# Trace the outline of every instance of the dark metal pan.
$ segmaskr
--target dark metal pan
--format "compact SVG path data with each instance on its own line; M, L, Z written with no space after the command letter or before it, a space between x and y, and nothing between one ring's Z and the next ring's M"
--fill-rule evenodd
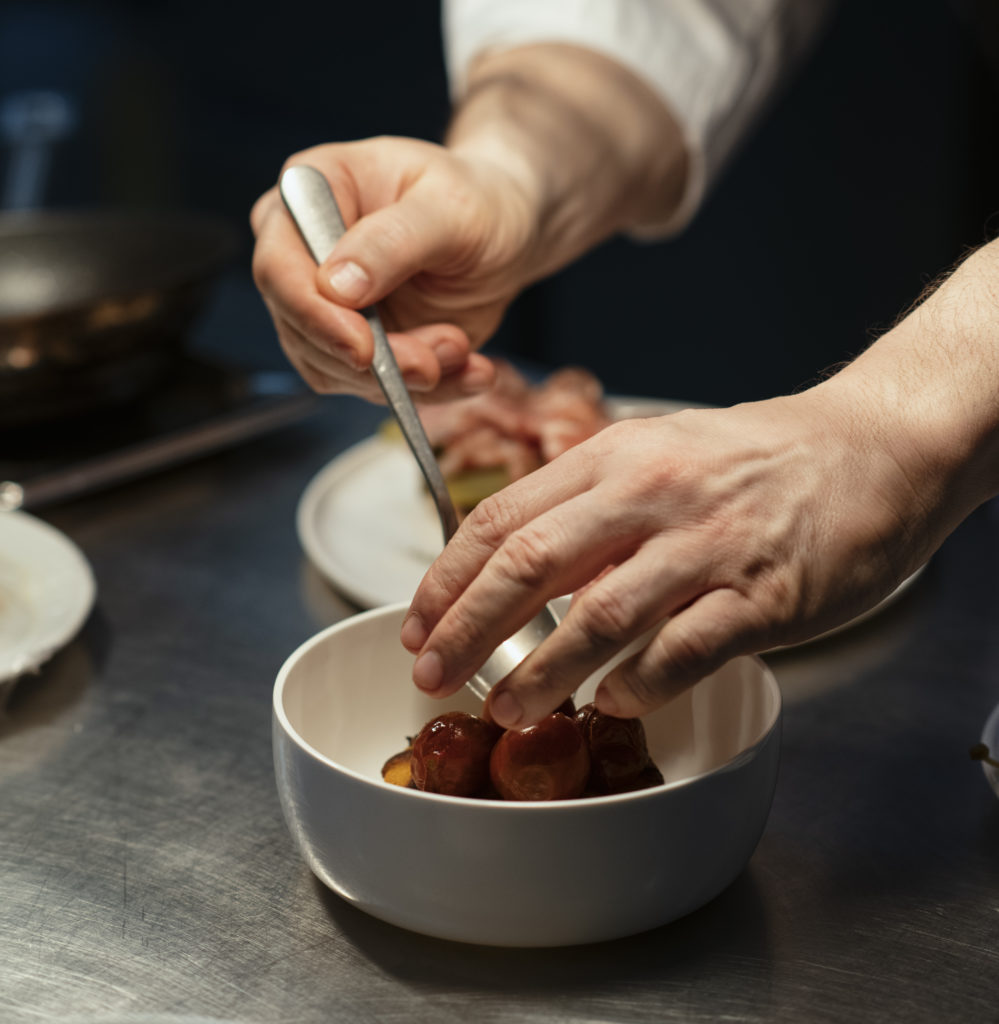
M12 213L0 216L0 425L29 423L66 417L137 398L154 386L169 370L180 354L186 331L202 307L219 273L236 253L236 235L230 223L198 215L89 211Z

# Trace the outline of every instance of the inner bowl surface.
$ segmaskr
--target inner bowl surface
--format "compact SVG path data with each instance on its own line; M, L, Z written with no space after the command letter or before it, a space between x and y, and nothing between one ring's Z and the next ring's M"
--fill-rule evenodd
M383 920L441 938L498 945L541 946L597 941L646 930L690 912L717 895L742 871L757 843L769 811L777 770L781 702L776 680L759 658L738 658L665 707L643 718L651 754L664 774L665 785L631 794L543 804L502 802L444 797L391 786L381 781L380 766L439 711L456 709L478 712L481 703L467 690L439 702L423 695L410 682L411 657L397 642L405 603L361 614L327 629L302 645L281 668L274 690L274 749L278 789L290 831L313 872L343 898ZM576 703L586 703L595 688L596 676L581 687Z

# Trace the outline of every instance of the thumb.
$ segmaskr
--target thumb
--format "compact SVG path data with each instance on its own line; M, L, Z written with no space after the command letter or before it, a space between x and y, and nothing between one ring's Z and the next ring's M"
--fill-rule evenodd
M431 203L410 191L398 201L362 217L346 231L318 271L319 291L338 304L358 308L378 301L412 276L436 263L455 243L439 210L432 207Z

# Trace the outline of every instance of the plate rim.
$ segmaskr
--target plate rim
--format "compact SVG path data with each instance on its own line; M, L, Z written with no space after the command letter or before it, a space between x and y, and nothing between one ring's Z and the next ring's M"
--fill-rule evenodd
M55 625L49 626L33 644L15 650L8 656L0 653L0 684L10 683L24 675L36 672L56 653L70 642L79 632L94 606L97 591L96 580L90 563L78 545L62 531L45 520L20 510L0 511L0 541L8 524L16 523L14 530L30 533L44 545L48 546L46 554L60 563L61 569L68 573L75 588L70 594L74 598ZM61 592L65 598L66 588L61 587Z
M310 480L301 494L296 510L296 532L308 559L327 581L349 600L365 610L372 610L393 603L363 585L355 585L349 574L337 572L337 561L328 557L328 551L318 538L315 517L317 507L329 492L330 485L341 477L346 477L357 468L375 461L382 452L392 452L397 442L388 440L376 433L350 446L323 466Z
M987 745L993 758L999 754L999 703L997 703L988 716L982 729L981 742ZM997 796L999 796L999 770L983 760L981 764L982 769L988 783Z

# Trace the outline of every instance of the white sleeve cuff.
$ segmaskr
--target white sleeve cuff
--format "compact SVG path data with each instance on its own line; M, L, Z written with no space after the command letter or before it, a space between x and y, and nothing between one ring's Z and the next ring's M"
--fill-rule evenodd
M467 69L474 58L483 52L545 42L573 44L599 52L630 69L659 95L680 123L688 146L690 162L686 190L678 208L667 222L641 225L631 232L635 238L661 238L681 231L695 214L707 192L790 61L813 35L825 12L825 0L545 0L444 0L443 15L445 52L452 97L459 101L466 87Z

